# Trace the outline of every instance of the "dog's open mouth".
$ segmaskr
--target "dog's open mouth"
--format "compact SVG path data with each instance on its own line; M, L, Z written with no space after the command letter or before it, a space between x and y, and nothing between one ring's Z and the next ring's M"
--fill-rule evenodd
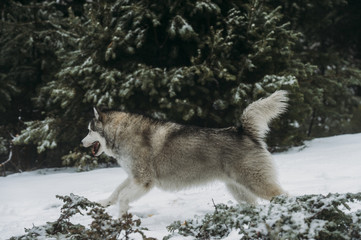
M98 152L100 148L100 143L97 141L93 143L92 146L92 153L95 157Z

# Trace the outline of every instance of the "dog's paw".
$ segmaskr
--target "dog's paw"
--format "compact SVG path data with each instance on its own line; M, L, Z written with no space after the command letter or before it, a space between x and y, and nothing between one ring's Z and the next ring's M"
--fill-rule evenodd
M125 214L127 213L130 207L128 206L130 205L123 203L125 204L121 203L119 205L119 216L120 218Z
M101 200L96 203L99 203L101 206L106 207L113 205L114 203L108 199L103 199L105 200Z

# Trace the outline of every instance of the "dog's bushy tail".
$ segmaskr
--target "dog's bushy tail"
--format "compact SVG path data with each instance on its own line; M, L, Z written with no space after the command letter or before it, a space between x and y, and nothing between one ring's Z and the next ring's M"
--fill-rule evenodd
M259 141L263 141L269 129L268 125L270 121L278 116L285 111L288 105L287 103L288 99L287 95L287 91L280 90L275 92L267 98L257 100L248 106L244 111L241 117L242 126L245 131L250 134Z

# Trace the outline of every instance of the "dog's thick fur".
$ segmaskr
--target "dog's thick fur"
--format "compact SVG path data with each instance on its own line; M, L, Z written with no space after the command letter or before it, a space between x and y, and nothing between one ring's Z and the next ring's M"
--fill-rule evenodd
M155 186L168 190L176 190L198 184L202 184L214 180L220 180L224 182L231 193L238 202L244 201L255 204L257 197L269 199L284 192L278 183L275 169L271 155L266 148L264 138L269 129L267 124L275 117L284 112L287 106L287 91L278 91L267 98L259 100L249 105L244 111L241 118L242 126L238 128L234 127L218 129L186 126L174 123L159 121L139 115L116 111L112 111L104 113L94 109L95 117L89 124L89 134L81 141L85 147L93 146L93 153L97 156L104 153L115 158L128 174L128 178L116 188L109 198L100 203L105 206L119 202L121 214L128 210L128 204L144 195Z

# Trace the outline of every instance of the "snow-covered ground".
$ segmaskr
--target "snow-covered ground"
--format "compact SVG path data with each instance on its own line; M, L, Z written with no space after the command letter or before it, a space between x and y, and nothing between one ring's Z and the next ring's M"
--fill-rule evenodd
M59 216L62 203L54 195L67 195L71 193L84 196L91 200L99 200L107 197L121 181L126 178L126 173L120 168L110 168L78 173L71 169L49 169L10 175L6 177L0 177L0 239L6 239L12 236L23 234L25 228L30 228L34 225L42 225L49 221L54 221ZM281 185L292 195L313 194L319 193L324 194L330 193L361 192L361 134L352 134L319 139L307 142L305 147L292 149L286 153L274 154L275 161L278 167ZM169 234L165 228L175 220L183 220L191 218L195 215L203 215L214 211L212 199L216 203L236 204L221 182L216 182L202 187L197 187L177 192L165 192L156 188L139 200L133 203L130 211L141 219L143 226L150 230L145 232L147 236L160 239L164 236ZM110 214L117 216L117 207L112 205L109 209ZM262 200L261 204L268 204Z

